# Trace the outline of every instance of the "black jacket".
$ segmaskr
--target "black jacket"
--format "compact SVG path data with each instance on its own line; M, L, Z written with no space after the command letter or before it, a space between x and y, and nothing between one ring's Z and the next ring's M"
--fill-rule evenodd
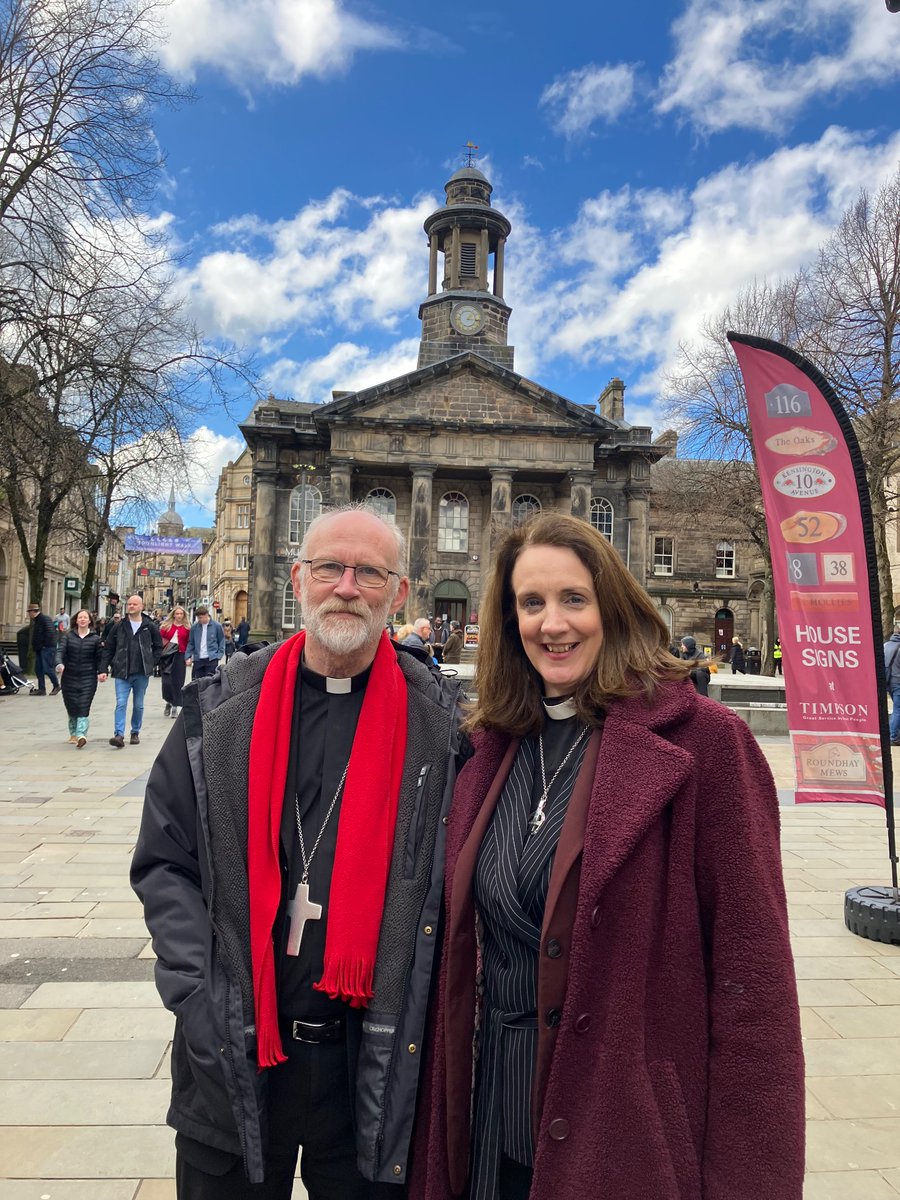
M172 1098L167 1120L174 1128L206 1144L243 1155L250 1182L264 1180L266 1072L257 1071L250 951L246 861L249 740L263 675L277 644L250 655L237 655L215 676L198 680L184 689L184 707L151 771L130 879L143 905L157 958L156 981L163 1003L177 1015L172 1054ZM364 1017L356 1070L357 1140L360 1169L366 1178L401 1184L405 1181L422 1054L407 1052L410 1044L422 1049L432 975L438 964L445 826L462 749L458 727L457 686L402 652L397 655L408 684L407 758L402 779L395 838L373 984L374 995Z
M117 625L113 626L104 642L104 663L102 670L118 678L127 678L131 674L151 675L162 653L162 642L158 626L142 613L142 623L136 634L133 634L129 617L124 615Z
M69 717L85 717L89 715L91 703L97 688L103 653L102 645L99 635L93 631L82 637L71 629L62 639L57 652L57 662L65 666L61 681L64 704Z
M56 632L54 628L52 619L46 614L42 612L34 616L31 627L31 646L36 653L49 647L56 648Z

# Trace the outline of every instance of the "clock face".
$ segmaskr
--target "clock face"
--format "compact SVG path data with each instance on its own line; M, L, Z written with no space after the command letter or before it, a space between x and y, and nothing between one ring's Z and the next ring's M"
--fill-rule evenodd
M484 314L480 307L472 303L463 302L454 306L451 313L451 323L456 330L465 335L470 335L479 332L484 324Z

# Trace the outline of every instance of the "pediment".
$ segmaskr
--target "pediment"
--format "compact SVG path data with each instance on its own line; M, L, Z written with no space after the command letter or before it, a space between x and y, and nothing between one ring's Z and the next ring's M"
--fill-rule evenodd
M597 436L616 430L616 426L586 406L577 404L531 380L481 357L476 352L466 352L357 392L344 394L317 409L315 416L317 423L352 425L440 426L451 425L500 429L548 429Z

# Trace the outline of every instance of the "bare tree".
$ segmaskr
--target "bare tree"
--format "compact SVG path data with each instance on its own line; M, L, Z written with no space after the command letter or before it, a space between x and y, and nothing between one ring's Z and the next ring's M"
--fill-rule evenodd
M176 104L189 96L162 71L156 53L158 0L0 0L0 229L4 234L0 312L5 320L16 314L23 299L21 277L56 267L61 256L76 261L83 246L95 247L98 228L107 241L118 227L135 223L160 184L162 160L151 122L155 106ZM117 237L119 253L129 251L128 237Z
M688 456L696 460L691 469L655 471L654 497L694 528L713 514L741 530L758 551L763 566L763 641L766 651L762 666L763 674L773 674L772 646L775 634L775 610L771 555L745 394L740 372L726 335L730 329L797 345L806 340L807 284L805 276L800 274L775 286L759 281L742 291L734 303L704 322L699 338L680 345L675 366L667 377L663 397L669 419L675 424Z
M897 483L900 472L900 169L872 198L864 191L847 212L823 249L810 278L810 299L817 309L817 320L811 328L808 355L832 381L853 422L865 462L872 505L878 560L880 605L885 636L891 631L895 606L886 531L891 514L897 506Z
M152 260L141 273L126 275L116 255L97 252L90 258L82 254L83 273L77 291L65 261L54 275L32 276L28 297L29 317L6 327L0 386L0 437L7 451L7 503L22 552L32 599L40 601L52 532L78 534L89 558L85 585L89 596L98 553L115 513L147 503L147 489L162 475L188 481L192 472L186 448L191 429L212 398L224 396L227 381L253 386L251 368L238 352L205 345L186 317L161 262Z

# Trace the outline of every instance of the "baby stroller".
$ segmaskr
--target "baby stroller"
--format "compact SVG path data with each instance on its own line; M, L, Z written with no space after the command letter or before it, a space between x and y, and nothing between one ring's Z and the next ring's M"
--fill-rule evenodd
M26 678L17 661L0 650L0 682L4 685L0 689L0 696L17 694L21 687L31 691L37 686Z

